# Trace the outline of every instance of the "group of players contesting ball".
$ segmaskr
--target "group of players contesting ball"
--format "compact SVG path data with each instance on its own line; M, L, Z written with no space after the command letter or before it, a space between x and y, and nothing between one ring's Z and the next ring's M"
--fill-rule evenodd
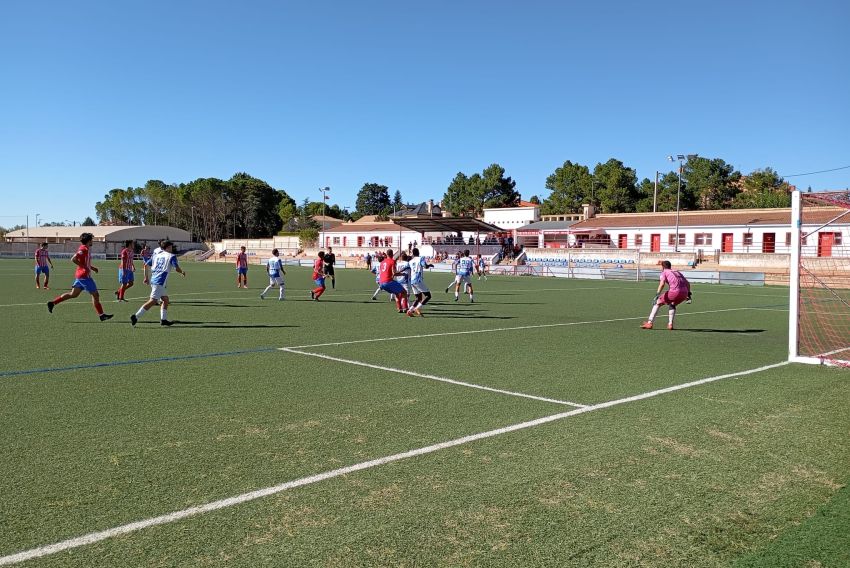
M422 309L433 297L424 280L424 271L435 266L414 247L409 253L400 252L397 256L392 249L377 255L378 264L369 268L375 274L378 287L371 298L375 300L381 291L387 292L395 302L398 313L413 317L422 315ZM167 312L170 302L166 286L168 276L173 270L185 277L187 273L179 266L172 241L162 240L151 254L146 244L139 255L143 263L144 281L151 289L149 298L130 318L131 325L135 326L148 310L155 305L160 305L160 325L169 327L175 323L167 319ZM110 320L114 315L104 313L97 287L91 275L99 271L91 262L90 246L94 236L87 232L80 236L81 245L71 259L76 268L71 290L46 303L51 314L59 303L78 297L84 290L91 295L93 306L101 321ZM670 261L664 260L657 290L648 319L640 327L651 330L659 308L668 305L668 329L673 331L677 305L685 302L690 303L692 296L689 282L681 272L673 269ZM455 302L459 300L461 285L471 304L475 301L471 277L477 271L479 280L486 277L484 259L479 255L477 262L471 258L468 249L456 255L452 263L453 280L445 289L447 294L453 285ZM320 251L314 261L312 278L316 286L310 293L311 300L318 301L326 290L325 281L330 277L332 288L336 288L334 266L336 258L330 246L327 251ZM125 291L133 286L135 277L135 241L127 240L119 256L119 288L115 292L117 302L126 302ZM278 249L273 249L271 258L263 263L270 282L260 296L261 300L275 286L279 290L278 301L285 300L284 268ZM54 266L47 250L47 243L42 243L35 253L35 276L36 288L41 288L40 275L45 275L43 288L48 289L50 269ZM237 287L247 289L248 256L244 245L236 255Z

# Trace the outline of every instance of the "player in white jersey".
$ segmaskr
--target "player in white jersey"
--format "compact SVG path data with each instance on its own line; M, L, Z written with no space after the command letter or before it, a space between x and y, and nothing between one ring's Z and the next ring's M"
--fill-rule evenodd
M461 257L461 253L457 253L452 260L451 271L454 275L453 279L446 288L444 292L448 293L450 289L458 284L459 280L457 273L458 264Z
M471 303L474 303L473 290L471 282L471 277L474 270L474 262L471 257L470 259L469 250L464 250L463 255L458 261L457 272L457 278L455 286L455 301L458 301L461 282L465 287L465 292L467 292Z
M433 268L434 264L429 264L425 258L421 257L418 248L412 248L413 257L409 262L411 277L411 287L416 298L407 313L412 317L416 315L422 316L421 307L431 299L432 295L429 289L424 282L424 270L428 268Z
M485 281L487 280L485 259L479 254L477 258L476 264L478 279L480 281L483 275Z
M173 269L185 277L187 273L177 264L177 257L173 253L173 242L165 240L151 259L151 275L150 280L151 292L149 300L134 314L130 318L131 325L135 326L140 318L145 314L148 309L161 301L161 326L170 326L174 324L167 319L167 311L169 304L169 299L166 286L166 282L169 274Z
M402 285L410 297L411 293L411 288L410 284L411 276L410 257L405 253L401 253L400 257L396 264L396 276L393 278Z
M269 284L260 295L260 299L264 299L266 294L272 287L277 286L279 287L279 301L284 300L285 294L285 285L283 277L285 273L281 259L279 257L279 252L276 248L272 250L272 257L266 263L266 268L269 278Z

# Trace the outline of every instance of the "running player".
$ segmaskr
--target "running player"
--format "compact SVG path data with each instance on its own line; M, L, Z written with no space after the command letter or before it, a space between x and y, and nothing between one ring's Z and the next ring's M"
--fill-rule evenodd
M405 289L394 277L400 275L396 270L396 263L391 249L387 251L387 255L381 262L379 266L379 280L381 289L391 294L395 295L397 308L399 313L406 313L408 305L407 300L407 293Z
M236 254L237 282L237 287L247 289L247 279L248 263L247 261L246 246L240 247L241 252Z
M434 264L429 264L425 258L421 257L418 248L412 248L413 258L409 261L411 272L411 287L413 292L416 296L416 299L408 311L408 316L422 315L421 308L431 299L432 295L424 282L424 270L428 268L433 268Z
M124 246L120 252L119 261L119 268L118 275L119 289L115 291L116 301L123 302L128 302L125 298L126 290L134 285L134 275L135 267L133 262L135 251L135 245L133 240L126 240Z
M477 260L477 270L478 280L480 281L483 275L484 280L487 281L486 270L486 264L484 258L480 255L478 255Z
M464 284L464 289L466 293L468 293L470 302L474 304L473 289L471 282L471 276L474 270L474 264L473 260L469 255L469 250L464 250L463 255L458 261L457 270L457 278L455 288L455 301L458 301L460 288L461 284Z
M456 286L459 282L459 278L457 274L457 270L460 257L461 257L461 253L458 252L452 260L451 269L451 273L454 274L453 280L450 283L446 288L445 291L447 294L451 288Z
M54 267L48 251L48 243L44 242L40 246L35 252L35 284L37 289L40 288L40 275L45 274L43 289L49 289L49 281L50 269Z
M311 299L315 301L319 301L320 296L325 292L326 288L325 284L324 261L325 254L324 251L319 251L318 257L314 262L312 278L317 286L311 292Z
M647 321L640 326L644 329L653 329L653 322L660 307L665 304L669 306L668 317L668 330L674 330L673 324L676 312L676 306L690 298L690 285L688 281L679 271L673 270L670 261L664 260L662 263L662 270L656 296L656 301L652 308ZM668 290L662 294L665 284L668 286Z
M283 277L285 273L282 262L279 257L279 252L276 248L272 250L272 258L268 259L266 264L266 268L269 278L269 284L260 295L260 299L264 299L267 292L274 286L278 286L279 290L279 301L284 300L285 294L285 285Z
M92 272L97 273L98 269L91 264L90 246L93 240L93 234L86 232L81 235L80 239L81 245L70 261L77 265L71 291L55 298L47 304L47 309L51 314L56 305L69 299L76 298L85 290L91 295L94 308L102 322L112 318L113 314L105 314L99 299L99 293L95 283L91 276Z
M330 277L332 286L332 289L335 289L335 274L334 269L335 259L335 255L332 251L332 247L329 246L327 252L324 257L324 269L325 275Z
M160 315L160 326L171 326L174 322L167 320L167 312L170 302L166 286L166 282L169 274L173 269L185 277L186 273L178 264L176 255L173 254L173 242L164 240L158 252L153 255L150 281L151 291L150 297L135 314L130 316L131 325L135 326L140 318L153 306L161 302Z

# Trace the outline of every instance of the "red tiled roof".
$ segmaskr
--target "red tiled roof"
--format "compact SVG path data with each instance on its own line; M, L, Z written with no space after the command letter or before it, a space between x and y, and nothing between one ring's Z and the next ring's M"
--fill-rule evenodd
M791 208L779 208L775 209L745 209L698 211L680 211L679 227L712 226L747 226L770 225L791 225ZM665 212L663 213L641 213L603 214L572 225L573 230L593 228L629 228L676 227L676 212ZM809 224L824 223L839 215L845 209L834 207L825 207L814 209L804 209L804 223ZM848 215L845 222L850 224L850 215Z

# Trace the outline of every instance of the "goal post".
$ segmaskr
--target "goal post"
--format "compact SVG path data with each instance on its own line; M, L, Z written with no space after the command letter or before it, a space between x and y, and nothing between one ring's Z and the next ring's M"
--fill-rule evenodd
M789 361L850 367L850 249L843 243L850 238L850 191L807 193L793 191L789 247L790 256L789 271L789 332L788 337Z

